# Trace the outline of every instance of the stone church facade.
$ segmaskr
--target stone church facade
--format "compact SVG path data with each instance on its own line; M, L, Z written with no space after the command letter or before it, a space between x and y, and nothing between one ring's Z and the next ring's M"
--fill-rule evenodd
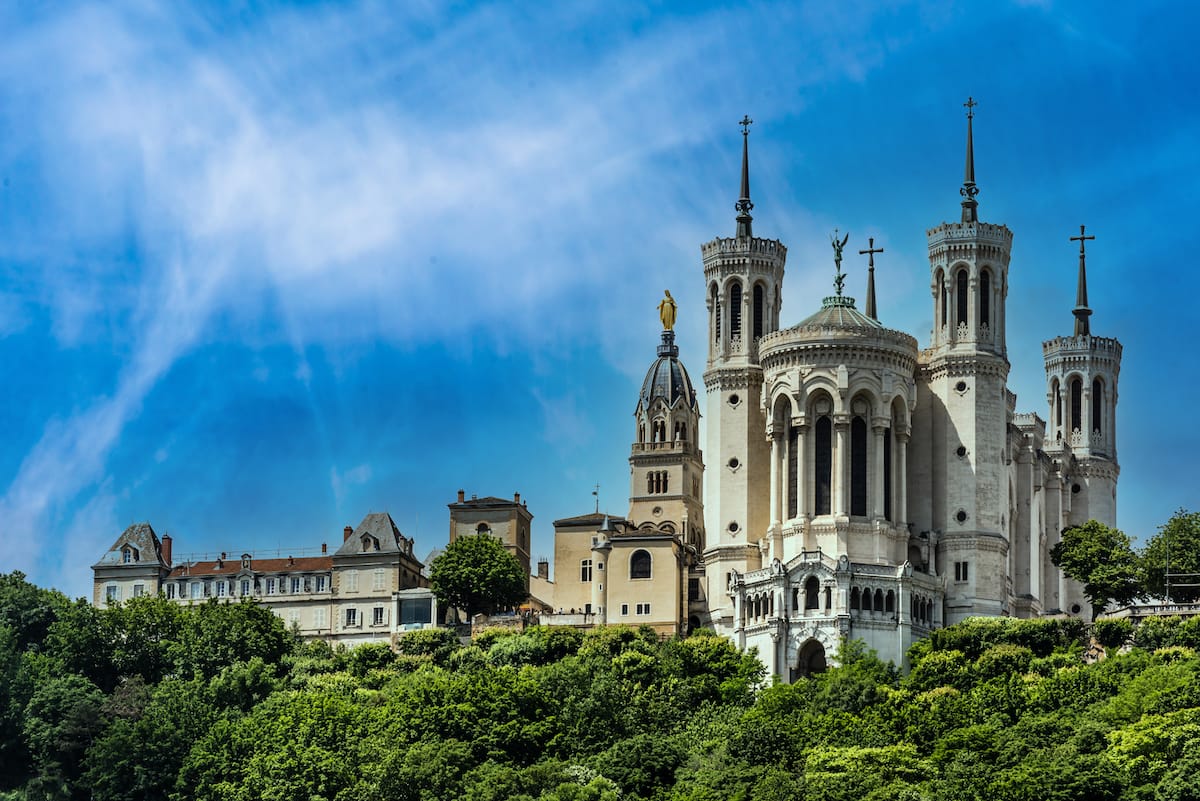
M1057 614L1085 617L1091 612L1078 585L1061 574L1048 557L1063 529L1094 519L1116 525L1116 407L1122 345L1115 339L1091 335L1082 227L1073 331L1043 343L1047 413L1019 412L1007 382L1006 312L1013 233L1005 226L979 220L970 104L960 220L938 224L927 232L934 329L924 350L910 333L889 328L880 319L874 288L874 243L859 251L871 260L864 308L845 292L841 261L848 236L832 239L837 276L833 293L799 323L785 324L781 302L787 249L780 241L753 236L749 178L748 121L744 121L742 173L734 236L701 245L708 325L708 353L703 376L707 422L703 454L697 441L701 406L674 342L673 307L636 406L629 515L617 520L597 513L556 521L555 583L541 582L541 594L561 608L543 620L560 624L648 623L664 634L711 626L745 648L756 647L770 671L786 680L824 668L843 638L860 639L886 659L902 664L909 646L935 629L977 615L1028 617ZM630 603L654 613L645 620L628 614ZM631 571L635 553L644 567Z

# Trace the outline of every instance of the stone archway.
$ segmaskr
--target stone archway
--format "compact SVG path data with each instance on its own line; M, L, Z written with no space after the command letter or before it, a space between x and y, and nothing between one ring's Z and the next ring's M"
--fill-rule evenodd
M821 642L814 638L810 638L799 649L796 666L793 670L794 678L807 677L825 671L827 666L825 649Z

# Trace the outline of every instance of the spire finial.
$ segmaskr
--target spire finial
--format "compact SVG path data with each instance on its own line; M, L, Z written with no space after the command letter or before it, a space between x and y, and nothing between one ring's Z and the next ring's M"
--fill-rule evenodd
M868 283L865 314L869 317L878 321L877 317L873 254L885 252L883 248L874 249L873 237L869 239L869 245L868 249L860 250L859 254L865 254L869 256L869 268Z
M754 208L750 198L748 155L748 139L749 127L753 122L746 114L741 122L743 137L743 153L740 196L734 208L738 211L737 224L737 237L752 237L752 218L749 212Z
M1076 306L1073 310L1075 321L1074 336L1090 335L1090 324L1089 320L1092 310L1088 307L1085 258L1085 241L1095 239L1095 235L1085 235L1085 226L1080 224L1080 236L1069 237L1071 241L1079 241L1080 245Z
M975 177L973 151L973 136L972 123L974 114L973 109L979 104L970 97L967 102L963 104L967 109L967 115L968 124L964 183L960 193L963 198L962 205L962 222L978 222L977 209L978 204L975 198L979 191L975 183Z

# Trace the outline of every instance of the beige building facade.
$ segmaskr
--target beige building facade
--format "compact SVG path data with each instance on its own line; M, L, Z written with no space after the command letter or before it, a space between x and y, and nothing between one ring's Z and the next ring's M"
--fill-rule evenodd
M266 606L303 637L350 645L366 642L391 642L399 632L436 623L437 605L428 592L422 564L413 554L413 541L402 535L388 513L368 514L357 528L346 526L340 547L331 554L323 543L319 554L260 559L247 552L231 557L226 552L211 558L173 560L171 536L158 537L149 523L135 524L124 531L94 567L93 604L107 606L144 595L159 595L179 603L233 602L248 598Z

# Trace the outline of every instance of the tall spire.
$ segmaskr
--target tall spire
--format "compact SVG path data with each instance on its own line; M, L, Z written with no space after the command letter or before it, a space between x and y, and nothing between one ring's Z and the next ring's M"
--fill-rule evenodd
M869 256L869 267L866 306L865 312L867 316L878 321L876 302L874 267L874 254L884 252L883 248L874 248L873 236L869 240L869 245L868 249L860 250L859 254L865 254Z
M746 114L741 122L743 137L743 155L741 177L740 197L734 208L739 212L737 218L737 238L752 237L752 218L749 212L754 208L750 198L748 155L748 137L749 127L753 122Z
M1085 235L1085 225L1080 225L1080 236L1071 237L1070 241L1079 241L1080 245L1076 305L1073 311L1075 318L1074 336L1090 336L1090 317L1092 310L1088 307L1085 258L1085 241L1095 239L1095 235Z
M973 133L972 129L973 109L978 104L970 97L964 105L967 109L967 116L968 122L964 184L960 191L962 198L962 222L978 222L977 209L978 204L975 198L979 191L975 183L973 148Z

